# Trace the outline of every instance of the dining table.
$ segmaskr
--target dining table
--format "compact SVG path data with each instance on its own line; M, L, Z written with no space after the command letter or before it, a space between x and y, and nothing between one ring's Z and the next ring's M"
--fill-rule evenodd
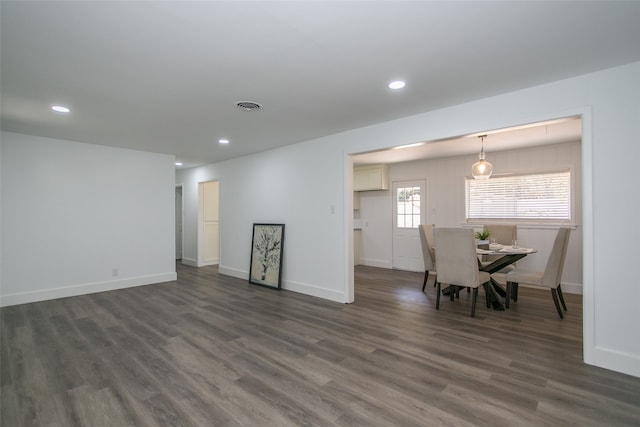
M491 274L496 273L530 254L536 253L537 249L529 248L500 245L490 245L485 247L478 247L476 251L478 258L478 264L479 270ZM506 290L491 276L489 282L483 284L487 297L487 302L494 310L501 311L506 310L501 298L506 297ZM481 262L480 257L484 255L500 256L492 262L486 263ZM518 289L517 285L512 287L512 293L511 298L516 302ZM451 290L451 286L442 290L442 295L450 295Z
M486 255L498 255L500 257L489 263L483 264L478 257L479 270L492 274L498 272L508 266L529 255L538 252L533 248L529 248L500 245L490 245L489 249L479 248L476 251L479 256ZM506 290L491 276L490 282L483 284L487 295L487 299L493 309L501 311L505 310L504 304L499 297L506 297ZM517 285L512 288L512 298L517 301Z

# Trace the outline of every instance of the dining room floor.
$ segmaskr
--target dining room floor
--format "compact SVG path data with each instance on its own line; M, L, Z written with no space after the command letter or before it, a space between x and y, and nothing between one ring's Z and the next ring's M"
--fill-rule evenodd
M463 290L458 300L441 299L440 310L435 310L435 289L430 284L421 292L423 274L361 266L355 268L355 303L342 304L287 291L277 291L218 274L217 267L195 268L177 264L178 281L1 308L0 348L1 366L0 421L1 426L234 426L426 426L430 425L535 426L640 426L640 379L582 363L582 296L566 294L568 311L564 321L558 317L549 291L521 287L519 301L503 312L485 308L482 289L475 318L470 317L470 296Z

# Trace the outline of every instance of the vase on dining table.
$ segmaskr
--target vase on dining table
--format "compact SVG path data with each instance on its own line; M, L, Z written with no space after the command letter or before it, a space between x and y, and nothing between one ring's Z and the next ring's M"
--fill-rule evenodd
M490 241L488 240L484 240L476 239L476 244L479 249L489 249L489 245Z

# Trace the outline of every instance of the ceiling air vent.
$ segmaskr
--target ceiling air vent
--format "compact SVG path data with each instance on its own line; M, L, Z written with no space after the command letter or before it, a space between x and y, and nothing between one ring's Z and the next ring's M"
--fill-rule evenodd
M236 107L242 110L247 111L256 111L261 109L262 107L261 105L255 102L247 101L241 101L236 103Z

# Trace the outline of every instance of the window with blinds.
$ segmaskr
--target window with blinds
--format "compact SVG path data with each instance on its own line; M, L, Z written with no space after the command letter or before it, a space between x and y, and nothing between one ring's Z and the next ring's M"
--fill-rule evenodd
M566 222L571 221L571 181L570 170L561 172L500 176L484 180L476 180L471 178L466 180L466 220L506 219L513 220L535 221Z

